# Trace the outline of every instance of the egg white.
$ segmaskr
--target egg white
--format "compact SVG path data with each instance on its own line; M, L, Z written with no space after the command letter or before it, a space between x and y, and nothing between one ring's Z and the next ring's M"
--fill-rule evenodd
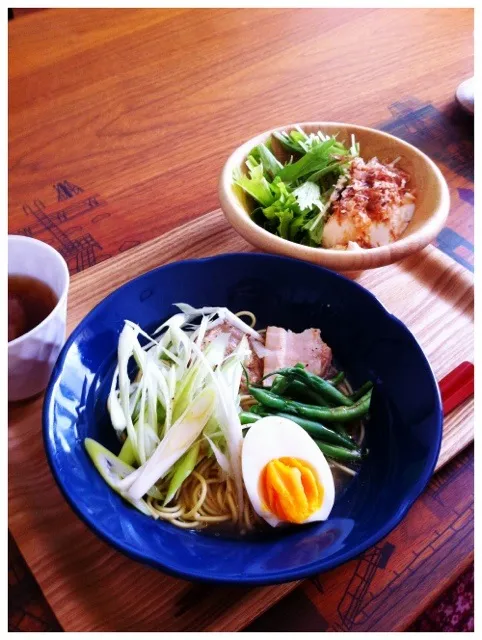
M269 416L259 420L252 425L243 441L242 456L242 471L244 483L251 503L256 513L273 527L286 523L280 520L271 512L264 507L260 492L260 477L264 468L271 460L286 457L296 458L307 463L316 474L319 482L323 488L323 497L321 507L305 520L303 524L316 521L322 521L327 519L333 507L335 496L334 482L330 467L323 454L308 434L298 425L289 419L273 416Z

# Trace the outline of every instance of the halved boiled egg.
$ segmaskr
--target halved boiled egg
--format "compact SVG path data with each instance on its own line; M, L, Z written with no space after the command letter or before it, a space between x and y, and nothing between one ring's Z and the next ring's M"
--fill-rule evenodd
M299 524L327 520L334 504L335 490L331 470L323 454L309 435L298 425L289 419L273 416L260 419L251 426L243 442L242 457L242 470L244 483L251 503L256 513L273 527L288 523Z

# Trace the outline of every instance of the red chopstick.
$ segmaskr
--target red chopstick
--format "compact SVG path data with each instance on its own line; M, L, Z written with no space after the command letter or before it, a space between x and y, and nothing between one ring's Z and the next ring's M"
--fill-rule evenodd
M451 392L463 382L464 382L472 377L473 379L474 366L472 363L465 361L460 364L440 381L439 386L442 394Z
M439 386L442 398L443 410L445 416L474 394L474 365L469 362L463 362L441 380Z

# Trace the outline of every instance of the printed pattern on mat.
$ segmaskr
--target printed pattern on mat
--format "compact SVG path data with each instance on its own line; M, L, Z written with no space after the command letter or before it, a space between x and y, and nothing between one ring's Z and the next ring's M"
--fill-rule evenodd
M112 256L102 253L102 246L91 233L84 230L86 217L91 224L95 224L111 215L104 211L106 204L98 194L84 195L84 189L66 180L62 180L53 185L57 198L57 202L47 207L41 199L36 199L31 203L24 204L23 208L26 218L26 225L16 231L20 234L40 239L52 245L62 254L68 265L71 273L78 272Z
M13 632L52 631L58 631L62 630L39 588L33 576L20 553L13 539L9 533L8 544L9 567L8 574L8 630Z
M464 549L473 548L473 450L461 454L434 476L427 490L401 523L389 536L367 551L359 558L339 568L306 581L292 593L254 622L247 630L254 631L390 631L396 627L401 609L410 610L412 597L419 598L425 584L427 594L433 581L444 581L447 561L457 568L457 559ZM440 607L453 600L453 590L460 587L456 584L434 607ZM433 607L424 614L424 619L438 620ZM460 614L464 613L468 596L459 602ZM469 624L473 610L463 618ZM459 615L453 624L459 624L462 619Z
M389 108L392 118L376 127L403 139L421 150L437 163L444 174L450 187L451 207L447 225L438 236L435 245L466 268L473 271L474 248L472 242L473 236L474 178L474 161L473 118L465 114L456 106L452 104L444 113L430 104L423 103L413 97L393 104Z

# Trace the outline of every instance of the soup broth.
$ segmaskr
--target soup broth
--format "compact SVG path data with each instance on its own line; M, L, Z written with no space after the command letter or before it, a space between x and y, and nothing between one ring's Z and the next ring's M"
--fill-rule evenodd
M8 280L8 342L12 341L30 331L42 322L54 309L58 301L57 296L47 284L31 276L19 275L9 275Z

